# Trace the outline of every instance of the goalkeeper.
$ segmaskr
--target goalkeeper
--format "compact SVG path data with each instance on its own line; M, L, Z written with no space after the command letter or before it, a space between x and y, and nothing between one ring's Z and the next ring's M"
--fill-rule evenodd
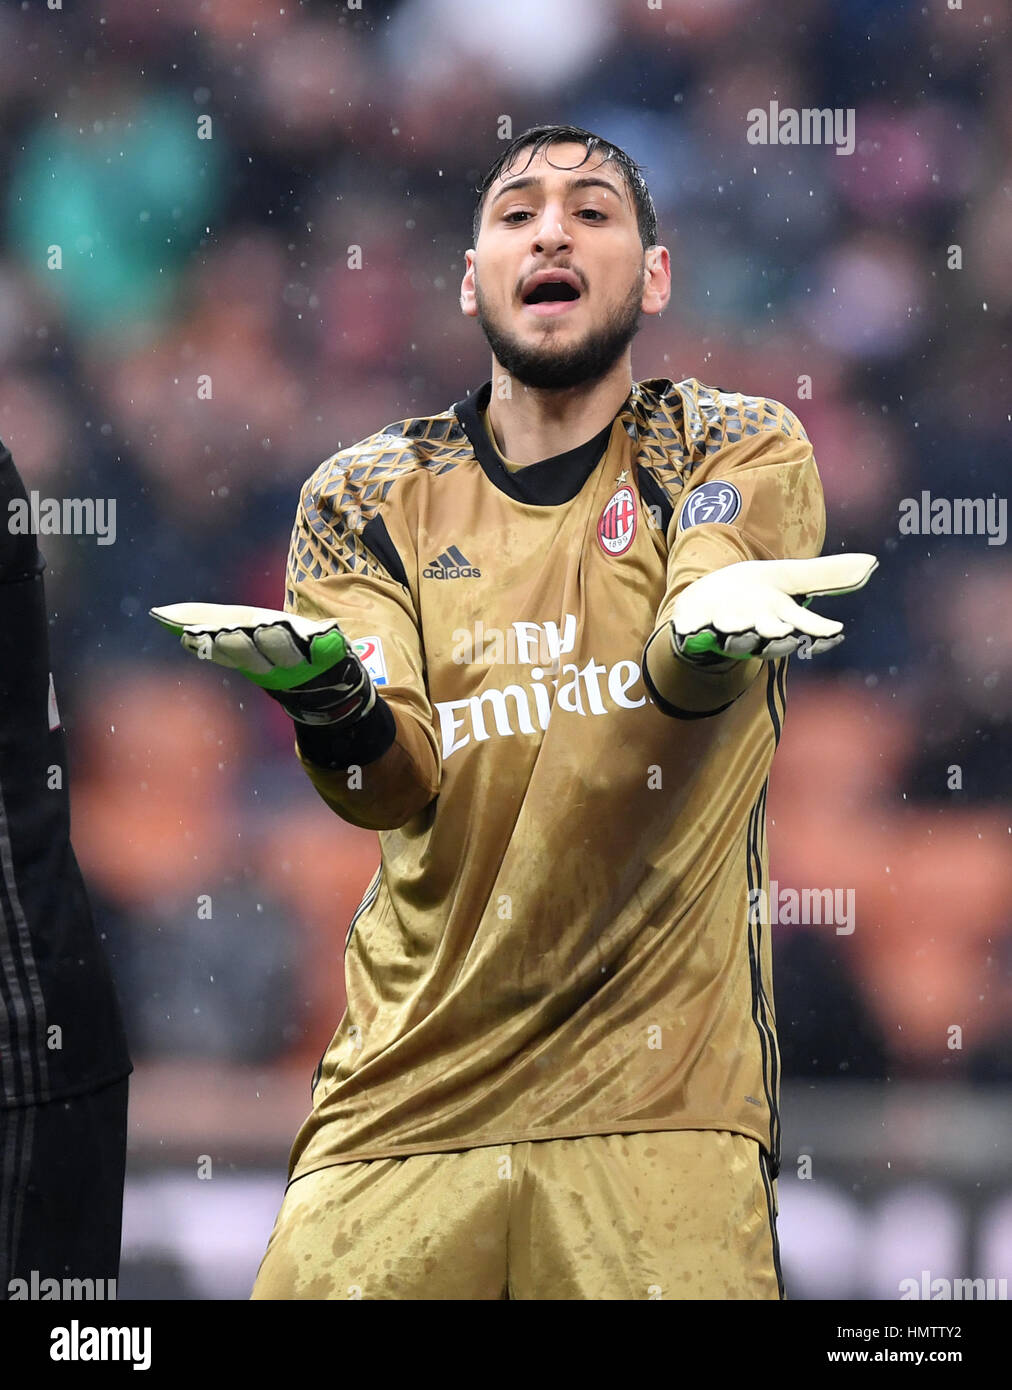
M243 674L292 716L295 750L317 792L343 820L378 831L381 861L345 937L346 1009L312 1079L313 1106L292 1147L288 1188L253 1290L255 1299L782 1299L776 1221L780 1141L779 1072L769 927L755 906L768 886L765 804L770 766L783 726L788 658L815 655L843 640L841 621L822 607L866 582L876 563L871 555L822 555L826 512L812 450L798 418L782 404L684 380L632 380L631 342L643 313L658 315L670 300L670 262L640 170L619 147L571 126L532 129L506 147L481 184L461 292L462 312L477 319L492 351L492 377L448 410L398 422L327 459L303 487L292 535L283 611L183 602L152 610L198 656Z

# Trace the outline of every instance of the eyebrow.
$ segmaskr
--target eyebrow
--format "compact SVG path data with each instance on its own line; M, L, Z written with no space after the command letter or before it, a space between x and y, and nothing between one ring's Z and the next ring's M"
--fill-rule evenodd
M512 183L505 186L496 193L489 204L490 207L508 194L529 186L541 186L543 182L541 178L529 175L517 179ZM574 190L592 186L601 186L614 194L621 200L621 193L612 183L599 177L585 176L571 181L569 189Z

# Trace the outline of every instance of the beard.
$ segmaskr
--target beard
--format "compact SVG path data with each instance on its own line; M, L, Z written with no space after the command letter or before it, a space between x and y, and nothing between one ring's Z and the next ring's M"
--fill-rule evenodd
M505 371L526 387L544 390L565 390L593 382L604 376L622 355L641 327L642 283L636 282L623 302L609 314L604 325L590 331L580 342L564 346L559 345L554 334L538 345L528 345L492 320L476 277L475 285L478 322L497 361Z

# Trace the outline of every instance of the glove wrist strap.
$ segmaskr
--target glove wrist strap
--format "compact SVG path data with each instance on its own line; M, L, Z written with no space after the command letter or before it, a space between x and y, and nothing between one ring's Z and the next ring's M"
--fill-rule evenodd
M382 698L376 696L374 691L373 703L368 713L350 727L337 724L315 725L295 721L296 741L300 752L307 761L325 770L346 770L352 765L365 766L379 759L395 741L397 729L392 711Z

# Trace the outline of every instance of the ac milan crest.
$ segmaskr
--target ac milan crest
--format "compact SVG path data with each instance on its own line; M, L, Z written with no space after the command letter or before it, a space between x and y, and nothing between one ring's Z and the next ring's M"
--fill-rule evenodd
M603 510L599 519L597 533L599 542L604 552L610 556L619 556L628 550L636 534L637 522L637 499L630 486L622 486L613 495Z

